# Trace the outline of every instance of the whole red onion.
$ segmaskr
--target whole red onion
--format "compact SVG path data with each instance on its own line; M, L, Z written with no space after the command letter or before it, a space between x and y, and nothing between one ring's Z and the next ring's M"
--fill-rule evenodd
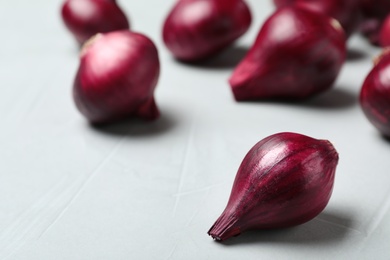
M301 134L284 132L272 135L258 142L247 154L241 164L236 176L228 203L222 214L207 233L217 240L224 240L248 230L255 229L269 229L290 227L304 223L316 217L326 206L332 194L335 172L338 161L338 153L330 142L326 140L318 140Z
M154 119L159 116L159 112L155 104L153 93L159 77L160 66L157 49L152 41L144 35L137 33L124 30L103 34L99 34L86 43L81 52L81 59L80 64L74 84L73 93L74 99L77 107L84 116L92 123L107 123L135 116L147 119Z
M390 15L388 15L384 20L381 26L379 37L379 42L380 46L385 47L386 47L390 46Z
M185 61L195 61L207 58L219 52L231 44L248 30L251 23L251 13L246 3L242 0L179 0L169 14L165 21L163 29L163 39L166 46L176 58Z
M91 37L96 34L118 30L129 29L129 23L127 17L117 4L115 0L66 0L62 7L62 17L65 24L70 31L74 36L80 45L81 45Z
M360 10L360 2L357 0L315 0L317 1L309 0L295 0L295 6L308 9L314 11L319 12L334 18L339 21L341 25L345 31L348 38L357 28L360 22L361 17Z
M275 98L294 99L307 98L330 88L337 77L345 60L346 52L346 43L344 31L336 20L324 15L304 9L293 7L285 7L277 10L264 24L254 44L246 56L234 71L229 81L236 100L275 99Z
M283 7L293 4L295 0L273 0L274 3L277 8Z
M360 95L360 104L364 113L368 119L384 136L390 137L390 49L386 49L376 60L376 64L366 78L362 87Z

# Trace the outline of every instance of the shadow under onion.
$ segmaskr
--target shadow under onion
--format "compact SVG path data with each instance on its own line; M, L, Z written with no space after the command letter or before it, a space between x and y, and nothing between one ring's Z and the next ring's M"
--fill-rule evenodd
M358 104L358 99L357 95L345 89L339 87L335 87L326 92L325 92L303 102L302 101L302 105L314 108L327 109L344 109L352 107Z
M238 46L233 45L229 47L221 52L207 59L194 62L186 62L176 59L174 60L182 65L194 67L198 68L222 70L225 69L232 69L237 66L240 61L244 58L250 47Z
M361 233L361 232L353 228L353 220L352 216L339 212L329 213L323 212L312 220L304 224L292 228L272 230L259 230L249 231L237 236L222 242L217 242L223 246L236 246L242 244L268 243L277 244L314 244L318 245L325 244L335 244L339 243L346 238L348 233L352 232Z
M130 118L130 119L115 123L103 125L99 125L89 124L90 128L95 131L110 135L123 136L148 136L161 134L168 131L174 127L175 123L174 119L167 113L162 112L159 118L153 121L146 121L141 119L135 118Z
M312 97L306 99L302 99L294 100L283 98L279 98L263 100L249 100L241 101L238 103L275 103L279 104L295 106L308 107L318 109L347 109L354 106L358 104L358 99L357 95L347 90L340 87L335 87L323 93L320 93Z
M365 59L367 57L367 53L363 52L362 50L351 47L349 49L348 47L346 61L349 62L353 62Z

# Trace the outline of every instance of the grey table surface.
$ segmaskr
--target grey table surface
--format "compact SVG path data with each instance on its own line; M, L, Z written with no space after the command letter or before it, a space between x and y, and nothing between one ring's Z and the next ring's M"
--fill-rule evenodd
M249 32L232 47L205 66L190 66L175 62L161 41L162 22L175 1L169 0L118 1L131 20L132 29L150 36L158 46L162 70L155 97L163 117L152 123L136 123L100 129L91 128L75 108L71 95L72 84L78 65L78 49L73 39L63 26L59 12L62 1L56 0L0 0L0 7L0 211L0 259L278 259L390 259L389 239L390 235L390 146L367 121L359 107L358 96L363 80L372 67L372 57L380 52L355 35L349 41L350 55L333 89L319 96L299 104L264 102L236 103L226 82L234 67L253 42L262 23L274 11L270 1L248 0L254 19ZM333 195L326 209L315 219L301 226L285 230L249 232L224 243L215 242L205 234L224 208L238 167L246 152L259 140L271 134L283 131L293 131L332 141L340 155Z

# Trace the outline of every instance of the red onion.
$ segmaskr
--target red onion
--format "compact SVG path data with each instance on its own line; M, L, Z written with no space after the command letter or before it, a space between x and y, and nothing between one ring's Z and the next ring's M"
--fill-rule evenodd
M246 3L242 0L179 0L167 17L163 29L163 39L166 46L176 58L185 61L195 61L207 58L219 52L231 44L248 30L251 23L251 13Z
M297 99L306 98L331 88L340 71L346 56L346 42L343 30L336 20L327 16L304 9L293 7L284 7L276 11L264 24L254 44L246 56L237 67L229 80L236 100L270 99L274 98Z
M277 8L283 7L293 4L295 0L273 0L274 3Z
M390 49L386 49L376 60L376 64L366 78L362 87L360 95L360 104L364 113L368 119L384 136L390 137Z
M386 17L386 18L383 22L381 26L379 37L379 40L380 46L385 47L390 46L390 15Z
M338 154L330 142L326 140L318 140L301 134L284 132L272 135L260 141L248 152L240 166L236 176L228 203L222 214L207 233L217 240L225 240L248 230L257 229L269 229L290 227L304 223L316 217L326 206L331 196L336 168L338 161Z
M134 116L149 119L154 119L159 116L159 112L155 104L153 93L158 80L160 68L157 49L152 41L144 35L125 30L103 34L99 34L86 43L81 52L81 61L75 81L73 90L74 98L77 107L84 116L92 123L107 123Z
M359 24L360 20L360 2L357 0L315 0L317 1L309 0L295 0L295 4L297 7L306 8L313 11L320 12L324 14L334 18L339 21L346 33L347 37L351 35L357 28Z
M129 29L129 22L122 10L120 9L115 0L66 0L62 7L62 17L65 24L79 43L81 45L91 37L96 34L118 30Z

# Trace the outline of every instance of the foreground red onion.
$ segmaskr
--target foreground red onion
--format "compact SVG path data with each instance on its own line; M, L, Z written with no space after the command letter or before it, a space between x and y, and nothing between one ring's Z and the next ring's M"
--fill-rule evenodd
M346 36L349 37L357 28L359 24L360 20L360 2L357 0L315 0L317 1L309 0L295 0L295 6L308 9L314 11L319 12L334 18L339 21L346 33Z
M236 176L228 203L224 211L207 233L217 240L224 240L248 230L255 229L266 229L290 227L307 222L319 214L325 207L330 199L333 188L335 171L338 161L338 154L330 142L325 140L319 140L300 134L284 132L272 135L258 142L248 153L241 164Z
M66 0L62 7L62 17L65 24L78 41L80 45L82 44L95 34L125 29L129 29L129 22L122 10L120 9L115 0Z
M163 39L166 46L176 58L185 61L195 61L207 58L215 54L231 44L248 30L251 22L251 13L246 3L242 0L179 0L167 17L163 29Z
M370 122L385 136L390 137L390 49L386 49L376 60L377 63L366 78L362 87L360 95L360 104L363 111Z
M343 30L335 19L315 12L294 7L286 7L278 10L265 22L254 44L246 56L237 67L229 80L236 100L247 100L276 98L295 99L306 98L329 89L337 77L345 60L346 52L345 36Z
M74 87L73 91L75 103L82 114L92 123L106 123L115 121L134 116L149 119L154 119L159 116L159 112L155 104L153 94L159 75L160 67L157 49L152 41L142 34L126 31L118 31L105 34L99 34L86 43L81 52L81 60L78 72L74 83Z

